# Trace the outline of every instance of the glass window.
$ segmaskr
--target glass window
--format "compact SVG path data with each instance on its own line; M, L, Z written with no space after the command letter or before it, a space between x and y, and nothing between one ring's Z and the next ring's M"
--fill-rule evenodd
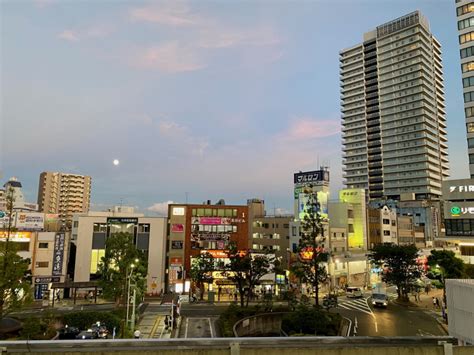
M468 138L468 148L474 148L474 138Z
M462 66L462 71L463 73L468 72L474 70L474 62L469 62L467 63L463 63Z
M469 78L464 78L463 81L463 86L464 88L472 86L474 86L474 77L467 77Z
M149 233L150 231L150 225L148 224L139 224L139 233Z
M92 274L96 274L98 269L98 267L101 261L101 258L105 256L105 249L100 249L102 250L92 250L91 253L91 258L90 273Z
M196 211L197 213L196 209L192 209L192 216L196 216Z
M47 249L48 247L48 243L40 242L39 244L39 248L43 248Z
M198 208L197 211L197 216L201 217L204 216L204 209L202 208Z
M470 32L465 34L459 35L459 43L461 44L469 42L474 40L474 32Z
M225 210L221 208L219 209L218 210L218 216L221 217L225 217Z
M213 217L217 217L218 215L218 210L217 209L213 209Z
M47 268L49 266L49 262L47 261L42 261L40 262L36 262L36 268Z
M471 17L466 19L458 21L458 30L460 30L474 26L474 17Z
M232 212L233 210L233 217L237 217L237 209L233 209Z
M390 236L390 231L388 230L384 230L383 233L384 236Z
M471 3L458 7L457 6L456 13L457 11L457 16L460 16L474 11L474 2L471 2Z
M210 217L212 216L212 209L210 208L206 208L205 211L205 216Z
M469 102L474 101L474 93L472 92L466 92L468 93L464 93L464 100L466 103Z
M234 225L232 227L234 233L238 232L237 231L237 227L238 226Z
M461 58L464 58L469 57L474 55L474 46L470 46L472 47L465 48L460 50L460 54Z
M233 215L232 209L226 209L225 212L225 216L228 217L232 217Z
M465 116L468 117L473 117L474 115L474 107L468 107L466 108L465 109Z
M383 219L383 224L387 225L390 224L390 220L388 219Z

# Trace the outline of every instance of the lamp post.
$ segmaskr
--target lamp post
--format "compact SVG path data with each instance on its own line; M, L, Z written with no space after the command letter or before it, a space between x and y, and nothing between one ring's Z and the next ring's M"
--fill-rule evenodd
M139 261L139 259L137 258L133 261L135 261L135 265L133 262L130 266L131 270L130 269L130 274L128 277L128 282L127 301L126 316L127 324L128 326L130 319L129 321L130 302L130 298L131 284L133 272L136 266L136 265Z

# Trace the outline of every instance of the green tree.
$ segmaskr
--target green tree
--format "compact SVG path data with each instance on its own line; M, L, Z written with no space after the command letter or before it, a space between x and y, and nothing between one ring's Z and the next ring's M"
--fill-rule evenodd
M126 304L126 300L128 289L128 283L135 285L138 300L144 294L146 287L147 264L145 254L136 248L133 241L133 234L121 232L112 234L106 241L106 245L105 254L102 258L99 266L98 273L100 275L99 284L102 288L105 298L112 299L118 304Z
M202 301L204 294L204 283L212 283L213 281L212 273L215 269L215 264L213 256L210 253L206 252L194 258L192 263L190 272L190 276L193 282L197 284L200 289L201 289L200 298Z
M311 286L315 293L315 305L319 306L319 294L320 284L326 281L327 277L327 271L324 265L328 260L329 254L323 247L325 239L323 222L320 213L320 205L317 198L317 194L313 190L310 184L310 192L308 197L308 201L305 207L303 219L300 226L300 238L297 250L297 260L291 266L291 270L294 274L301 282Z
M241 307L244 307L244 301L246 297L246 306L247 306L253 294L253 290L263 276L272 272L273 272L273 267L274 257L267 253L259 254L254 254L249 250L244 251L238 250L237 245L233 242L231 242L226 253L230 262L220 267L225 270L221 273L237 285L237 287L240 297L240 301Z
M431 250L431 253L428 257L428 264L430 268L436 271L439 270L441 275L441 281L443 288L443 298L446 303L445 282L445 278L460 278L464 276L465 265L462 259L456 257L454 252L449 250Z
M415 245L398 245L385 243L387 244L376 245L371 251L369 255L371 262L380 267L385 268L381 278L386 283L397 286L398 299L408 301L408 295L415 282L421 275L421 269L417 262L418 254L418 250Z
M16 230L13 226L14 190L11 188L6 191L6 216L8 220L7 226L4 230L5 240L0 242L0 319L9 313L20 308L31 301L31 290L30 283L26 281L30 262L30 259L24 259L18 255L19 248L17 243L10 240L11 236Z
M465 264L464 274L466 278L473 279L474 279L474 265L472 264Z

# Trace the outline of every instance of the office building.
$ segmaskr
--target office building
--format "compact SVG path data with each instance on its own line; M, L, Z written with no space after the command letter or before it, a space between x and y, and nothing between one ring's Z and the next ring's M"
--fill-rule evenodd
M341 95L343 135L343 159L345 184L347 188L366 189L370 200L387 199L399 200L402 193L414 193L416 199L435 199L441 196L441 182L449 175L447 145L446 119L441 51L441 45L431 33L428 22L418 10L379 26L374 30L364 34L363 42L340 52Z
M74 274L74 282L86 282L97 279L97 272L101 259L105 255L106 243L107 238L113 237L113 233L120 232L129 233L133 235L135 245L139 250L143 251L146 258L148 267L147 274L146 293L155 294L164 290L165 284L166 230L166 217L146 217L142 214L134 213L133 208L116 207L110 211L104 212L91 211L87 213L73 215L72 241L76 246Z
M203 204L172 204L168 206L168 224L167 271L167 290L175 292L188 292L191 286L190 272L193 259L203 253L210 253L216 260L225 261L227 257L226 251L230 242L235 242L238 249L245 251L249 250L249 207L245 205L226 205L222 199L216 204L212 204L209 200ZM230 294L235 291L235 284L219 271L215 271L212 276L214 280L212 284L205 284L206 289L199 291L206 292L220 288L223 294Z
M467 0L456 0L456 4L457 26L459 34L458 38L460 47L461 68L463 89L464 103L468 150L469 167L471 178L474 178L474 2Z
M90 205L91 181L91 177L81 175L56 172L41 172L39 180L38 199L39 211L49 214L58 214L64 229L70 230L72 218L74 213L88 213Z

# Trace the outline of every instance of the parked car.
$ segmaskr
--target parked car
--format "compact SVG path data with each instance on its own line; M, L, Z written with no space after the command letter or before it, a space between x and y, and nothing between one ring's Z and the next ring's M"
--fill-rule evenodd
M347 287L346 290L346 296L349 298L359 298L363 297L363 293L361 288L359 287Z
M59 330L59 337L57 337L61 340L70 339L76 339L77 335L81 332L80 331L78 328L74 327L66 327Z
M89 330L81 331L76 337L76 339L83 339L81 340L90 339L98 339L98 334L97 332L92 330L93 329L87 329Z
M372 305L375 307L382 307L386 308L388 305L388 297L386 294L382 293L373 293L372 296Z

